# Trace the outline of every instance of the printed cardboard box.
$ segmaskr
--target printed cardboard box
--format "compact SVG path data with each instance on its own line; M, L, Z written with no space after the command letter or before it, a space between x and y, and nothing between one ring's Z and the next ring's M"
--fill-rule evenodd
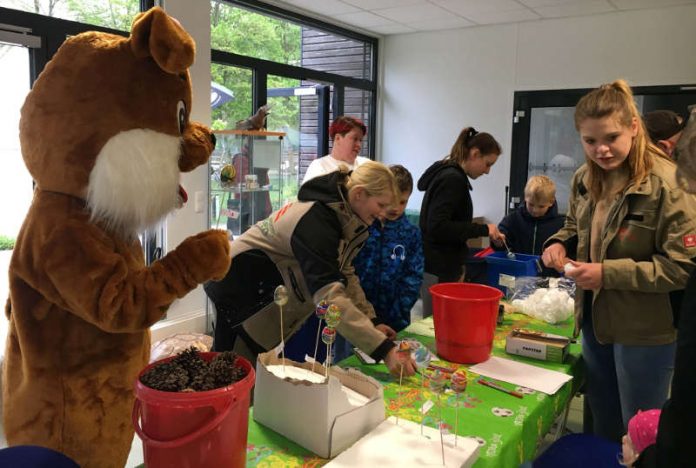
M514 329L506 338L506 353L513 354L552 362L563 363L568 354L569 339L563 336L517 329Z
M383 398L383 389L380 383L354 369L343 370L337 367L331 367L329 380L322 383L312 383L306 380L298 380L290 378L281 379L268 370L268 366L282 364L281 359L276 356L274 350L259 355L257 359L253 417L257 422L270 428L323 458L332 458L350 446L385 420L385 412ZM342 389L342 385L364 396L367 401L360 406L353 406ZM285 358L285 365L308 369L313 368L311 363L298 363ZM319 364L315 364L315 372L325 373L325 368Z

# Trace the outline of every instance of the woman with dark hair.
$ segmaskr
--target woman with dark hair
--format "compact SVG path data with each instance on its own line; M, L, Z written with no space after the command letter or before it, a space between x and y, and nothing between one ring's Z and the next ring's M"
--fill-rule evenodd
M338 116L329 127L329 136L333 142L331 154L315 159L308 167L302 182L303 184L313 178L338 170L340 166L345 166L348 170L352 170L371 159L359 156L362 146L362 141L365 137L367 128L363 122L356 118L348 116Z
M420 227L422 232L425 261L425 272L431 276L425 276L424 283L426 288L436 282L456 282L462 280L464 271L463 265L468 252L467 239L488 236L497 244L505 238L495 224L481 224L472 222L473 216L473 206L470 194L471 186L470 181L488 173L497 160L502 151L500 145L489 133L478 132L472 127L467 127L461 131L448 156L430 166L418 182L418 190L425 191L420 214ZM425 314L429 313L429 294L423 294Z

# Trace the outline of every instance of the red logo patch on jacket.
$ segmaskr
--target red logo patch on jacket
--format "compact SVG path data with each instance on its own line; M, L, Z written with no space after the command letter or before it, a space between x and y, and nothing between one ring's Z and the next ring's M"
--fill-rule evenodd
M683 243L686 248L696 247L696 234L688 234L683 236Z

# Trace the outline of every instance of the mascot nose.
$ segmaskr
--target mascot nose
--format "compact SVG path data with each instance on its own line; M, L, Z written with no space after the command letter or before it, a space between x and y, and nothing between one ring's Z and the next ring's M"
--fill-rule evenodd
M212 132L210 135L210 139L212 143L213 147L217 146L216 145L216 138L214 134Z

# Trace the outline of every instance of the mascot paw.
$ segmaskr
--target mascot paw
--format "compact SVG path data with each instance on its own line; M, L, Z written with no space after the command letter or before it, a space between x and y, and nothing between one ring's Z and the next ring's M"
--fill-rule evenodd
M227 232L223 230L209 230L187 238L176 248L176 252L182 255L185 259L190 273L199 284L209 280L219 280L223 278L229 269L231 260L230 253L230 243Z

